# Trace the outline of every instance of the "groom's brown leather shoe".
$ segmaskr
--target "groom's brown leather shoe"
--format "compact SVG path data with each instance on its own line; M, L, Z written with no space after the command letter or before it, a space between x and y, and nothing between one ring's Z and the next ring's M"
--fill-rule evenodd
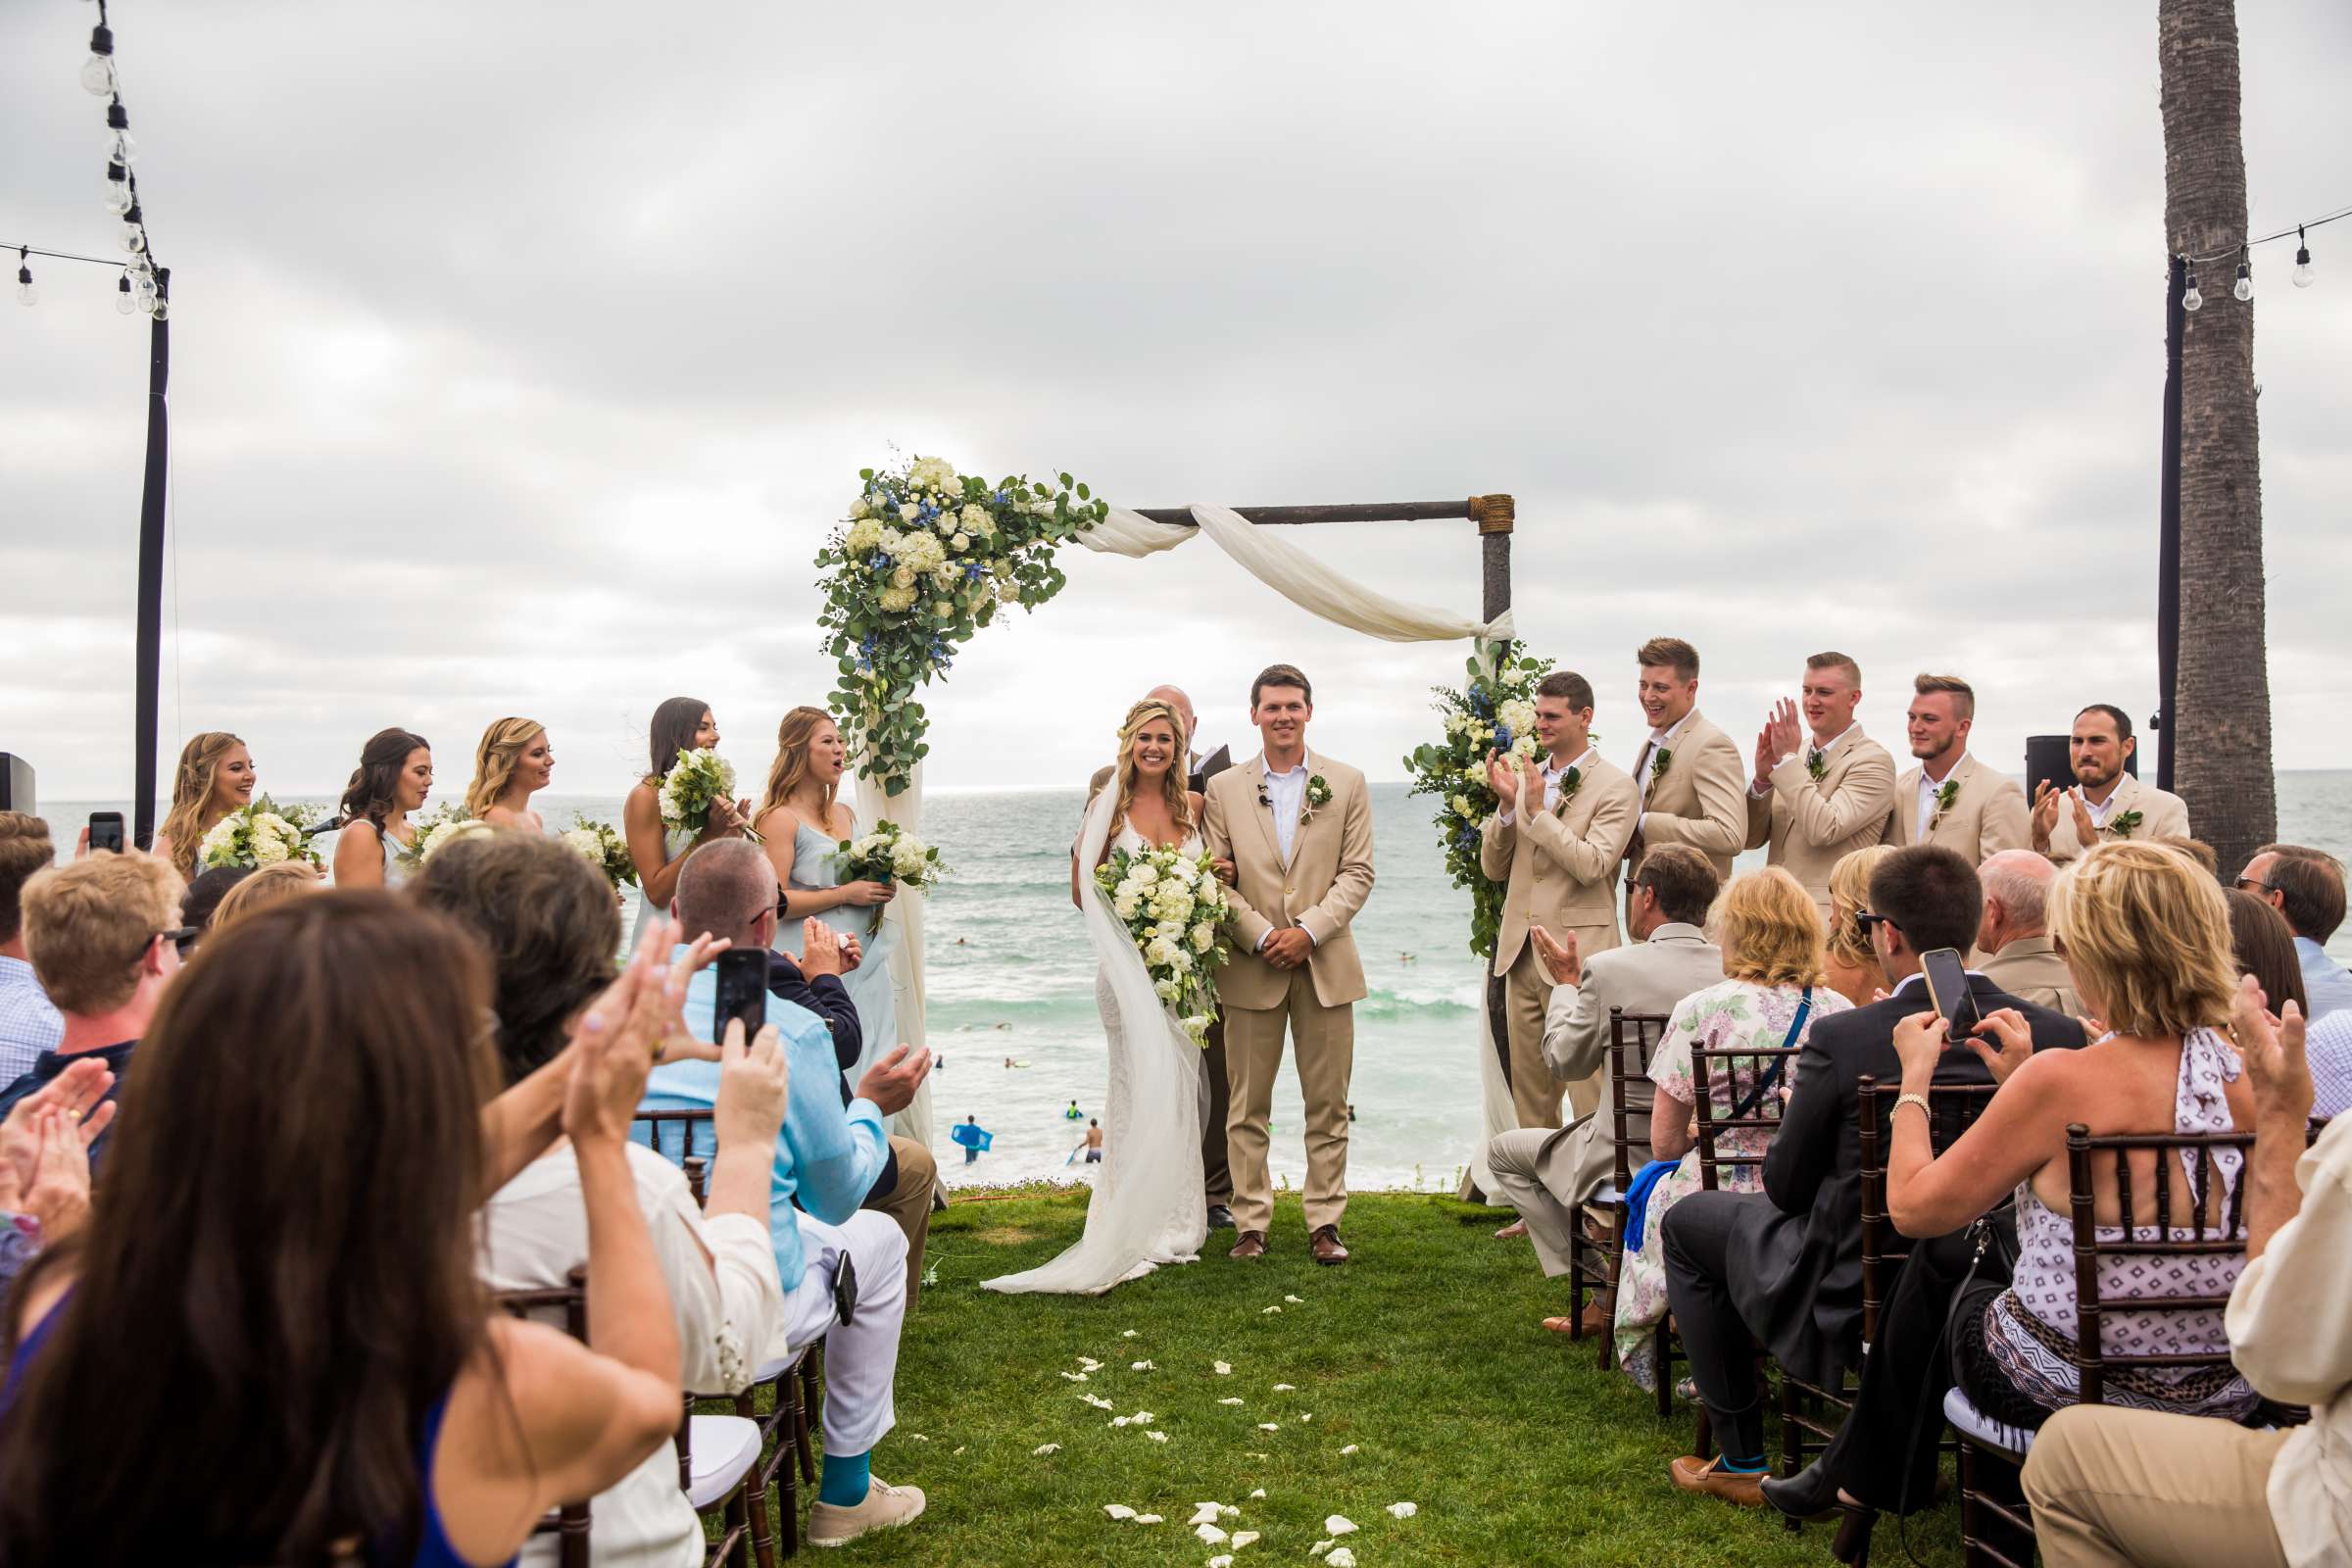
M1310 1249L1314 1263L1321 1265L1339 1265L1347 1262L1349 1256L1348 1249L1341 1243L1337 1225L1326 1225L1315 1229L1310 1238Z
M1249 1259L1263 1256L1267 1249L1266 1233L1258 1231L1242 1231L1236 1245L1229 1250L1229 1256L1236 1259Z

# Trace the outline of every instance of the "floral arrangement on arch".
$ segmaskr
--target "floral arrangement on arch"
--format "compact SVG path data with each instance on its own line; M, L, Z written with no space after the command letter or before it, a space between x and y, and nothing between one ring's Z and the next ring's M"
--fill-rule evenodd
M1486 876L1480 862L1480 825L1499 805L1488 781L1487 757L1496 751L1517 760L1535 758L1540 748L1535 732L1535 687L1551 668L1550 662L1525 656L1521 643L1485 644L1466 663L1467 684L1462 688L1435 687L1433 707L1444 717L1444 739L1417 747L1403 761L1410 779L1409 793L1435 795L1440 805L1433 816L1452 885L1470 890L1473 906L1471 952L1490 959L1495 951L1505 888Z
M861 487L844 521L816 556L826 601L818 618L839 674L829 702L859 773L877 780L891 797L905 791L915 763L927 753L925 711L912 693L949 669L956 652L1009 604L1033 610L1058 593L1067 579L1053 564L1054 550L1105 517L1109 508L1064 472L1054 486L1014 475L993 482L957 472L942 458L918 457L893 470L860 469Z

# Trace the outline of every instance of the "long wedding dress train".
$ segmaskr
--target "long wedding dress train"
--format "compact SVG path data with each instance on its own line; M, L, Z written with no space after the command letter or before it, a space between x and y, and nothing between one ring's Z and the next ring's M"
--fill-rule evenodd
M1079 850L1081 908L1098 957L1097 997L1106 1039L1105 1156L1092 1191L1084 1232L1076 1244L1041 1267L984 1282L984 1288L1002 1293L1101 1294L1164 1264L1196 1261L1207 1229L1200 1144L1207 1090L1203 1054L1157 997L1136 943L1096 887L1090 871L1103 852L1117 790L1100 791L1088 814ZM1147 848L1131 828L1123 828L1114 848ZM1197 834L1182 846L1199 854Z

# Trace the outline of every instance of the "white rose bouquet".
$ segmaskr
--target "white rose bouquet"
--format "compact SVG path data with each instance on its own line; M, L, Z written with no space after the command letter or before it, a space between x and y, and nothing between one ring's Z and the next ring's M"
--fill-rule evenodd
M444 806L432 817L417 821L412 848L404 858L414 865L421 865L449 845L466 838L491 833L495 830L490 824L465 815L461 807L453 804Z
M737 779L731 765L707 747L681 751L659 791L660 811L665 828L685 830L699 835L707 830L713 802L732 799ZM760 842L760 837L747 827L742 831L754 842Z
M200 842L197 859L204 868L230 867L261 867L291 859L318 865L321 858L308 847L303 830L313 813L308 807L279 808L265 796L224 816Z
M1209 857L1172 848L1152 848L1140 852L1118 849L1095 871L1096 884L1138 945L1157 995L1196 1045L1205 1047L1207 1030L1219 1013L1212 976L1230 958L1230 950L1217 939L1229 909L1225 889L1216 878Z
M562 834L562 841L602 872L614 886L638 884L638 874L623 836L611 824L575 814L575 825Z
M840 841L832 858L839 882L870 880L921 893L931 890L948 871L937 850L886 819L860 837ZM877 906L872 917L878 929L882 911Z

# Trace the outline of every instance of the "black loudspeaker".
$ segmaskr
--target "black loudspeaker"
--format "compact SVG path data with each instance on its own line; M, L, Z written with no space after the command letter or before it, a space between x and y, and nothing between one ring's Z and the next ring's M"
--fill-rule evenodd
M36 814L34 779L34 770L29 760L12 754L0 753L0 808L29 814Z
M2030 802L2041 783L2046 780L2061 789L2073 786L2077 781L2071 765L2070 751L2071 736L2063 735L2030 735L2026 742L2025 768L2025 790ZM2126 760L2126 771L2135 779L2138 775L2138 749L2135 745Z

